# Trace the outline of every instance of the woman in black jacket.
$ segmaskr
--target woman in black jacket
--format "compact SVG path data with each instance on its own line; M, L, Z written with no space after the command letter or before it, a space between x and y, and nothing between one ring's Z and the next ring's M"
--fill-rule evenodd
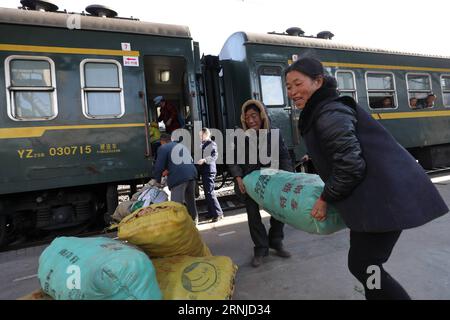
M420 226L448 212L448 208L424 171L410 154L375 120L350 97L339 97L336 80L332 77L325 75L321 62L312 58L303 58L290 65L285 72L287 90L296 107L302 110L299 122L300 132L309 154L319 175L325 183L323 192L310 213L315 219L322 221L326 219L327 203L333 204L338 210L350 231L350 248L348 258L349 271L364 285L366 299L409 299L408 293L383 268L383 264L388 260L394 246L403 230ZM373 278L379 275L379 279Z

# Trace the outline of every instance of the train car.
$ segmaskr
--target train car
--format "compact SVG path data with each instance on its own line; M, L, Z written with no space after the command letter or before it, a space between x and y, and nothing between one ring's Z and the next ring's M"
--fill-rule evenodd
M215 91L220 93L221 99L212 97L208 99L217 105L216 109L223 109L215 121L219 125L229 128L239 126L240 105L249 98L260 99L265 103L275 126L279 127L298 164L305 152L299 136L297 126L299 111L292 107L293 103L288 98L284 83L283 70L292 62L302 56L311 56L320 59L326 67L327 72L337 78L341 94L352 96L383 125L390 131L399 142L412 153L423 167L427 169L450 165L450 58L437 56L414 54L340 44L333 41L331 32L322 32L316 37L305 37L299 28L289 28L286 33L274 33L262 34L243 32L234 33L226 41L219 55L204 58L209 74L213 74L216 69Z
M106 7L94 5L87 8L88 14L61 12L52 2L23 0L23 9L0 8L0 157L0 244L7 243L15 234L29 231L61 229L91 222L104 213L111 214L117 205L117 186L123 184L135 185L149 180L153 161L148 136L148 122L156 119L159 113L153 106L153 98L161 95L178 108L179 112L191 122L198 116L196 77L198 48L192 40L188 27L153 23L117 17L117 13Z

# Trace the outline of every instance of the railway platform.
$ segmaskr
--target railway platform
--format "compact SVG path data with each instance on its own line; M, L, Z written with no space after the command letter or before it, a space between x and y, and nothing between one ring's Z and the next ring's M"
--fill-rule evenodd
M226 218L216 223L201 223L198 228L205 242L214 254L229 256L239 268L236 277L236 283L233 300L264 300L268 299L283 300L312 299L339 300L359 300L364 299L362 287L347 269L347 254L349 246L349 231L345 230L328 236L311 235L295 229L289 226L285 227L285 246L292 254L291 258L283 259L271 253L259 268L253 268L250 264L253 248L248 229L245 208L226 212ZM438 300L450 299L450 234L450 213L421 227L403 232L388 263L384 266L404 287L413 299ZM39 256L46 246L38 246L30 248L0 253L0 299L13 300L23 296L39 288L37 273ZM437 178L434 183L450 207L450 176ZM264 224L269 224L269 215L262 210Z

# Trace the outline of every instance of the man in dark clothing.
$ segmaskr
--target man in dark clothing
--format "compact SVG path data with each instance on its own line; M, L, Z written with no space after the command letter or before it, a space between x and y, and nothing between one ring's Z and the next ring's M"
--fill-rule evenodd
M246 138L245 153L245 163L241 164L237 163L230 165L229 169L232 176L236 178L235 189L237 194L241 194L245 200L246 209L248 217L248 221L251 237L255 245L254 250L254 256L252 260L252 266L259 267L263 261L263 257L268 255L270 248L276 250L276 254L281 257L286 258L290 258L290 253L283 249L282 241L284 237L283 230L284 224L272 217L270 219L270 229L268 235L262 222L258 204L246 194L245 187L242 178L253 171L261 169L270 166L270 164L262 165L258 156L256 164L251 164L249 160L249 140ZM264 106L260 101L254 100L249 100L243 104L241 114L241 123L244 130L251 129L255 130L257 134L258 144L258 151L261 146L259 144L260 140L259 130L264 129L268 130L267 141L267 150L271 150L271 131L280 129L271 128L268 115ZM293 171L292 162L287 148L280 134L278 143L279 153L279 159L274 159L279 161L279 169L287 171ZM242 150L236 150L237 153Z
M214 183L217 171L216 166L216 161L218 157L217 146L215 142L211 140L211 131L207 128L202 128L199 134L202 142L202 159L198 160L199 169L202 179L204 191L208 209L208 218L212 219L212 222L217 222L223 218L223 212L214 191ZM210 150L208 154L206 154L206 150Z
M164 171L167 170L169 172L167 182L169 188L171 192L171 201L177 202L187 206L188 211L192 218L197 224L198 220L198 214L195 202L195 180L197 176L197 172L191 156L186 147L180 143L171 141L171 136L167 134L161 134L161 145L158 150L158 156L154 168L150 184L159 184L161 180ZM177 154L175 147L179 148ZM182 163L180 163L180 159L184 159Z
M161 107L160 114L158 118L158 122L164 121L166 132L170 134L175 130L181 128L178 118L178 112L175 106L170 103L162 96L158 96L154 99L155 107Z

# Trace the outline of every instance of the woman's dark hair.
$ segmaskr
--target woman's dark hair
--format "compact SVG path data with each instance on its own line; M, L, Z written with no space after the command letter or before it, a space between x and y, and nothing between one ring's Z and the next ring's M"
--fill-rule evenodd
M298 60L286 68L284 72L285 78L289 72L296 71L301 73L309 77L314 80L325 75L324 70L322 63L318 60L314 58L305 57Z
M254 104L251 104L247 106L246 105L244 113L248 112L249 110L253 110L259 113L260 115L261 111L259 107Z
M321 77L323 78L323 86L336 90L337 88L337 82L335 78L325 73L322 63L318 59L306 57L298 60L286 68L284 72L285 78L289 72L296 71L301 73L307 76L313 80L315 80Z

